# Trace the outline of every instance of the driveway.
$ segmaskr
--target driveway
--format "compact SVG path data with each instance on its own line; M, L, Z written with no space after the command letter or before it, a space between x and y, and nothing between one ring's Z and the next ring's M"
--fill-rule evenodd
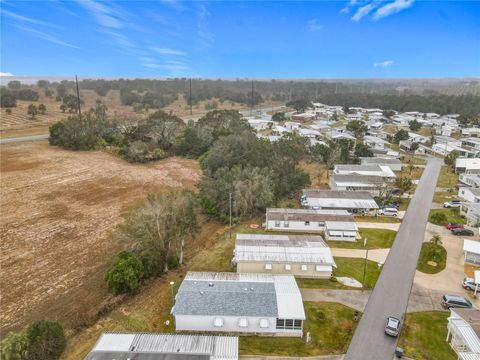
M366 255L366 250L360 249L353 249L335 248L331 249L333 257L361 258L364 259ZM374 249L368 251L368 260L370 260L382 264L384 264L387 258L390 249Z
M377 222L379 223L373 222L366 222L356 221L357 225L361 230L361 228L378 229L386 229L391 230L398 231L399 228L401 223L385 223Z
M427 164L411 201L407 212L397 234L394 244L388 256L376 285L369 299L363 316L353 337L346 355L346 360L383 360L392 358L398 339L386 337L384 333L384 324L386 316L394 316L402 318L407 309L415 275L416 267L422 243L424 240L429 211L442 162L436 158L429 158Z

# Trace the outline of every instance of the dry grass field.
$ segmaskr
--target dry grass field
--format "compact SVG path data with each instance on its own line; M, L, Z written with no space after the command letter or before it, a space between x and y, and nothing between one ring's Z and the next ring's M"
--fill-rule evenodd
M0 256L1 268L0 277L2 310L0 314L0 331L19 329L33 320L43 318L56 319L69 329L79 326L109 307L115 299L106 293L103 276L119 247L109 233L121 221L121 213L144 198L148 193L186 187L192 188L199 177L200 171L196 161L179 158L171 158L146 165L134 165L103 152L72 152L49 146L45 141L0 145L1 171L0 202L1 206L0 229Z
M0 137L11 137L29 135L43 134L48 132L48 127L54 123L68 117L69 113L62 113L59 107L61 102L55 101L55 97L46 97L42 89L36 89L40 95L39 101L17 101L17 106L12 109L12 114L7 114L4 108L0 108ZM117 90L110 90L105 97L99 97L93 90L80 90L81 97L85 104L83 107L84 111L94 106L97 99L99 99L108 107L108 114L112 116L125 117L137 119L143 119L147 115L153 113L157 109L150 109L147 114L134 113L132 106L123 106L120 101L120 92ZM162 109L164 111L169 112L186 119L190 118L190 108L182 94L177 100ZM47 110L44 115L38 115L33 119L27 115L27 109L30 104L38 105L42 103L46 105ZM242 110L249 109L247 105L228 101L221 102L217 101L218 109L235 109ZM202 101L193 107L192 118L198 118L209 111L204 106L212 101ZM264 107L274 106L282 103L276 102L267 102L260 105Z

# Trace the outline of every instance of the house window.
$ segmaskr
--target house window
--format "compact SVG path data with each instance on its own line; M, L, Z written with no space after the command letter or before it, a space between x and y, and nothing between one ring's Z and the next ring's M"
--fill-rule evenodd
M291 264L285 264L285 269L286 271L290 271L291 269Z
M265 263L265 269L267 270L271 270L272 268L272 264L271 263L267 263L266 265Z
M287 330L302 330L302 320L286 319L277 319L276 322L276 329Z
M289 221L284 221L284 227L287 228L289 227Z
M299 330L303 329L302 328L302 320L294 320L294 329Z
M223 325L224 323L222 318L215 318L214 321L214 326L217 327L223 327Z
M308 270L308 266L304 264L301 265L301 270L303 271L307 271Z
M321 265L316 265L316 271L319 272L324 271L323 266Z
M285 327L285 320L283 319L277 319L276 322L276 328L279 329L284 329Z
M304 225L307 226L311 225L310 224L310 221L305 221Z
M245 328L248 327L248 319L244 318L240 318L242 319L239 319L239 327Z
M275 221L275 227L280 227L280 221Z
M321 227L325 227L325 222L318 222L318 226Z
M259 324L260 328L268 328L269 326L269 320L267 319L260 319L260 320Z

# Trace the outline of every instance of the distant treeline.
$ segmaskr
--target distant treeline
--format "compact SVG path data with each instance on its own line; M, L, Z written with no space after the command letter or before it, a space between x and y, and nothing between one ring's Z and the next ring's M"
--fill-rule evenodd
M317 101L330 105L356 107L390 109L402 112L408 111L433 112L443 115L448 114L459 114L471 116L476 116L480 114L480 96L470 95L458 95L460 96L437 94L432 94L427 96L417 95L388 95L357 93L350 93L346 94L325 94L319 97Z

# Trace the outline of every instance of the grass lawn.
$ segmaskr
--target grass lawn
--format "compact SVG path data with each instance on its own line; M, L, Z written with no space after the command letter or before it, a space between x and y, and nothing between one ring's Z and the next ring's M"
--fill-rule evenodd
M349 277L354 278L362 283L365 260L360 258L351 258L335 257L335 261L337 265L333 272L333 276L338 277ZM311 288L334 289L348 289L352 290L356 288L346 287L335 281L327 279L297 279L297 283L300 288ZM366 288L373 288L375 285L381 271L376 263L367 259L366 280Z
M341 304L334 303L312 302L304 302L304 305L307 319L304 325L304 330L311 333L311 342L307 344L303 339L299 338L270 337L252 336L240 336L240 355L263 355L286 356L307 356L331 354L342 354L346 352L358 322L354 321L354 310Z
M362 216L356 215L358 216L354 216L355 221L358 222L364 222L383 223L401 223L401 219L391 216Z
M429 243L423 243L421 251L417 265L417 270L424 273L430 274L434 274L439 272L445 269L447 256L447 252L445 248L440 245L436 245L432 243L428 242ZM433 266L427 263L430 261L437 263L437 266Z
M435 192L434 194L433 201L434 203L438 203L443 204L441 203L447 202L453 200L459 200L458 196L453 192Z
M433 311L431 312L420 312L407 314L399 342L399 346L405 349L405 356L413 358L417 360L454 360L457 358L454 352L445 340L447 335L447 325L450 312L443 312Z
M396 235L396 231L385 229L380 229L360 228L359 232L362 238L355 242L341 241L326 241L330 247L344 248L359 249L364 249L363 245L365 237L367 238L367 248L370 249L387 248L391 248Z
M453 188L457 185L459 177L456 173L451 170L452 169L447 166L442 166L441 169L439 177L437 183L437 187L449 188Z
M462 225L465 221L464 218L460 216L459 209L457 208L447 208L445 209L431 209L429 215L429 222L430 222L437 225L444 225L447 223L462 223ZM438 214L443 214L446 216L441 221L440 220L435 218L437 213Z

